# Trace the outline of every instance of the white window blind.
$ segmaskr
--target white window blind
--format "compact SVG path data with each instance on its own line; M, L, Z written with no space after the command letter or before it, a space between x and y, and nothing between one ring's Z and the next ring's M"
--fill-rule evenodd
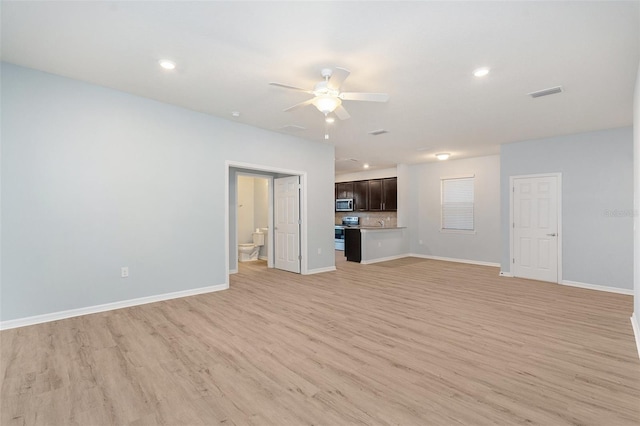
M441 179L441 184L442 216L441 225L443 230L461 230L474 231L474 177L466 177L464 178Z

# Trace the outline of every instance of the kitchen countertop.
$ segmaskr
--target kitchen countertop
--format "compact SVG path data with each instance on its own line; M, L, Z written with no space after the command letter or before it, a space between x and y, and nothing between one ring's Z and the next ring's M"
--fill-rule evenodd
M404 229L407 227L389 226L344 226L345 229L349 229L370 230L391 230Z

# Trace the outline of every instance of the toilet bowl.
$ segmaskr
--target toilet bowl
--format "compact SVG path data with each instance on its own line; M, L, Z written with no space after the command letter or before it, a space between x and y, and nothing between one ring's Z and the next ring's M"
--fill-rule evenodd
M245 262L255 260L257 260L259 251L259 247L252 243L247 243L243 244L238 244L238 253L239 255L238 260L241 262Z
M264 245L264 233L260 232L254 232L252 237L253 239L253 243L244 243L238 245L238 261L241 262L253 261L258 259L260 247Z

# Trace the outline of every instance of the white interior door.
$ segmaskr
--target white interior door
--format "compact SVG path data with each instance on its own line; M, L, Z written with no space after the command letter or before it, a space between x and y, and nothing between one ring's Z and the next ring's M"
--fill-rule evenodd
M513 216L512 231L512 272L514 276L558 283L559 247L559 176L542 176L540 177L517 177L512 179L512 212Z
M275 201L275 223L274 234L275 268L297 273L300 273L300 224L299 220L300 216L300 187L299 176L292 176L290 177L274 179L275 187L274 195Z

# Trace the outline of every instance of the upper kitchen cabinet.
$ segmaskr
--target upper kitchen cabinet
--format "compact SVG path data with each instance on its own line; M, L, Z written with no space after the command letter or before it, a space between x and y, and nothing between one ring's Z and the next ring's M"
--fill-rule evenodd
M335 193L336 199L353 199L353 211L397 211L397 177L392 178L388 178L346 182L340 182L335 184Z
M354 182L341 182L335 184L336 188L336 199L354 199Z
M383 210L388 211L397 211L397 178L389 178L387 179L383 179L383 184L382 188L383 192Z
M385 179L377 179L369 181L369 211L393 211L397 210L397 178L387 178Z
M354 211L369 211L369 181L365 180L366 181L357 181L353 182L353 191L354 207Z

